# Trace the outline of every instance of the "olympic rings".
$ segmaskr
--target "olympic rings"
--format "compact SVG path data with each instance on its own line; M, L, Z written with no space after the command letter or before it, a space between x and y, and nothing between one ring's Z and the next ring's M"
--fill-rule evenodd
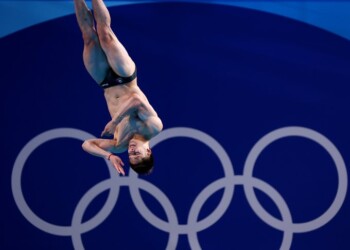
M36 148L48 141L60 138L70 138L84 141L94 136L81 130L70 128L62 128L50 130L38 135L28 142L20 152L16 159L12 173L11 185L15 202L23 216L32 224L41 230L54 235L65 236L71 236L74 249L85 249L80 235L94 229L106 219L113 209L118 199L120 186L128 186L132 200L136 208L145 220L158 229L170 233L166 249L172 249L176 248L178 240L180 234L186 234L192 249L201 249L197 233L208 228L217 222L224 214L228 208L232 199L235 185L243 185L248 202L259 218L267 224L274 228L284 232L280 249L289 249L292 243L293 234L315 230L325 225L337 214L343 203L347 192L347 170L343 159L339 151L331 141L321 134L311 129L300 127L286 127L275 130L262 137L253 147L249 153L245 163L243 175L235 175L231 161L223 147L213 138L207 134L196 129L179 127L165 130L151 141L152 148L164 141L176 137L185 137L200 141L210 148L218 157L224 169L224 176L210 184L200 192L193 202L188 215L187 224L179 224L175 208L167 196L157 187L148 181L138 178L136 173L130 171L129 176L121 177L115 174L114 169L107 164L110 178L102 181L88 190L78 203L73 214L71 226L55 225L43 220L32 211L26 202L22 192L21 181L22 172L27 159ZM291 136L295 136L307 138L322 146L330 155L336 167L338 175L338 186L337 193L331 206L320 216L312 221L301 223L293 223L292 216L288 207L282 196L271 185L253 176L253 169L257 159L267 146L277 140ZM86 222L81 221L88 206L98 195L109 189L107 201L96 215ZM166 213L167 221L161 219L148 209L141 196L140 189L144 190L157 199ZM281 215L281 220L275 218L266 211L257 200L254 192L254 188L261 190L275 203ZM224 189L224 193L217 207L205 218L198 221L199 213L207 200L220 189Z

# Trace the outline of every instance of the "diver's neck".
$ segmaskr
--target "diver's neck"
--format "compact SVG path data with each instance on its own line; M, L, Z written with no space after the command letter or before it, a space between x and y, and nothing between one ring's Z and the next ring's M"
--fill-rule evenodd
M146 137L140 134L134 134L132 138L133 139L142 141L146 141L144 142L149 141L145 138Z

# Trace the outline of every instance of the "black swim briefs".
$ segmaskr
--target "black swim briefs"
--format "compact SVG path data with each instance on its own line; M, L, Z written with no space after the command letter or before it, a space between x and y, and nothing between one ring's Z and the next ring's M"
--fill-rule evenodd
M113 86L122 85L130 82L136 78L137 76L136 69L135 67L135 71L131 76L127 77L122 77L117 74L110 68L107 73L105 79L99 84L103 89L108 88Z

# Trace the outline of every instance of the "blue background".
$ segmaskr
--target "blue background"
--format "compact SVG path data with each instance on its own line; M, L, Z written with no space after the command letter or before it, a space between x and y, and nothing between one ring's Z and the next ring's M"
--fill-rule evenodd
M256 142L268 132L284 126L303 126L320 132L334 143L348 166L349 162L349 118L350 44L345 31L324 30L318 22L314 25L268 12L226 4L190 2L154 2L110 7L113 28L137 64L139 84L163 121L165 129L177 127L191 127L209 134L223 146L232 161L235 173L241 176L246 157ZM77 128L98 136L110 118L103 97L103 92L93 81L85 70L82 61L82 38L70 3L69 14L21 29L9 22L12 31L0 38L1 58L1 151L3 156L1 160L0 188L1 200L0 249L73 249L70 237L47 234L30 224L20 212L14 201L11 189L11 175L15 159L26 143L39 134L50 129L66 127ZM77 203L90 187L109 177L104 161L82 152L80 140L58 139L44 144L36 149L26 163L22 178L23 193L31 209L40 217L54 224L69 225ZM335 196L338 182L334 165L326 151L317 144L305 139L295 137L274 142L261 156L254 169L254 176L267 182L280 193L288 204L294 222L303 222L316 218L328 209ZM180 224L186 224L188 213L195 197L208 185L224 175L219 159L210 149L200 142L184 138L176 138L163 142L155 147L156 166L153 174L145 179L158 187L168 196L176 210ZM202 249L280 249L283 233L262 222L249 206L241 186L237 186L229 208L216 224L197 234ZM110 216L98 227L82 236L85 249L165 249L169 234L159 230L144 220L133 204L127 187L122 187L117 203ZM350 206L347 194L343 206L333 219L321 228L306 233L294 234L291 249L349 249ZM164 211L151 195L142 192L144 199L154 214L166 220ZM200 218L205 217L218 205L222 191L213 194L201 211ZM264 193L257 191L259 199L265 208L276 217L281 218L275 204ZM103 205L107 195L105 191L89 207L83 220L91 218ZM176 249L190 249L187 237L181 234ZM13 14L15 9L1 2ZM31 18L28 10L24 18ZM13 19L22 19L20 14ZM307 20L308 12L303 13Z

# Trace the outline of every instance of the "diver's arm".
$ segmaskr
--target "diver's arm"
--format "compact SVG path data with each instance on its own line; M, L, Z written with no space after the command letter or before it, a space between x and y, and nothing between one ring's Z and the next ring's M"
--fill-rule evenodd
M112 163L114 167L118 172L119 173L125 175L125 173L123 169L124 164L120 158L120 157L109 152L115 147L116 143L116 140L102 139L90 139L85 141L82 145L82 148L87 152L95 156L100 157L107 159L112 162Z

